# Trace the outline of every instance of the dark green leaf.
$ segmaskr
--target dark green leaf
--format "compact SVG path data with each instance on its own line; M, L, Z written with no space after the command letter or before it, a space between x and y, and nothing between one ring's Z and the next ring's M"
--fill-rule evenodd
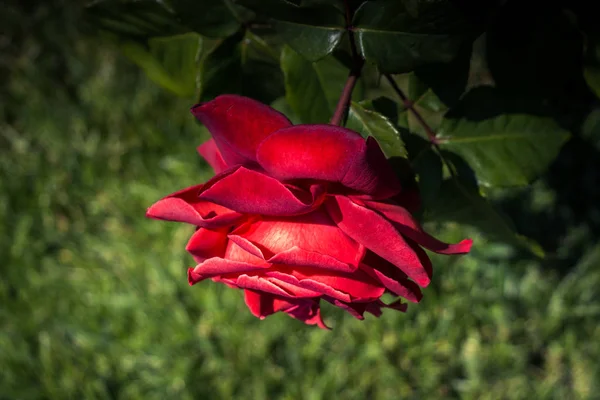
M410 71L421 65L438 62L449 62L455 57L462 43L474 28L450 0L444 0L432 2L419 1L405 2L394 0L366 1L356 12L353 23L357 36L360 51L364 58L377 64L382 72L391 73L401 73Z
M476 122L465 119L445 119L438 130L437 136L440 148L451 151L463 157L474 170L480 183L486 186L517 186L526 185L543 172L558 154L561 147L569 137L569 133L562 129L553 119L527 115L516 115L506 114L485 120Z
M240 23L236 17L234 5L227 0L172 0L171 3L174 10L179 19L190 28L202 35L212 38L224 38L236 32L240 28Z
M281 56L281 65L285 78L286 97L290 106L303 123L324 123L328 122L333 113L339 97L342 92L348 73L347 69L334 58L330 56L318 62L310 62L286 45Z
M592 89L596 96L600 99L600 35L592 34L588 34L586 37L585 60L584 69L584 77L588 86Z
M181 25L174 14L156 1L151 0L131 2L124 2L116 0L109 0L96 3L87 9L89 19L96 25L104 30L115 34L121 38L143 41L153 37L168 36L184 33L190 30Z
M219 45L204 59L201 77L201 101L209 100L221 94L228 93L239 94L253 98L268 104L284 94L283 77L274 54L270 54L267 45L250 32L245 35L240 33L226 39Z
M336 7L329 5L313 5L305 7L299 7L285 1L273 0L237 0L238 3L260 14L272 19L274 29L290 47L310 61L316 61L331 53L338 45L345 31L345 20L343 15Z
M600 150L600 109L596 108L597 109L592 110L585 120L581 130L582 137L594 145L596 149Z
M196 90L196 81L199 69L197 56L202 46L202 38L194 32L182 35L160 38L155 38L148 40L148 47L134 41L127 41L120 44L124 54L143 69L149 78L158 84L180 96L192 96Z
M600 67L595 66L591 65L586 65L584 71L584 75L586 82L590 88L594 91L595 95L600 98Z
M417 176L417 180L421 197L423 208L428 209L433 206L439 197L440 192L443 179L443 166L440 158L432 149L428 147L415 156L411 161L412 167Z
M271 103L271 107L285 115L294 125L302 123L296 115L287 101L285 97L280 97Z
M407 81L409 97L412 102L413 109L419 113L433 132L436 132L442 122L444 116L448 110L448 108L431 89L426 86L414 73L409 73ZM422 123L416 117L414 112L405 107L400 113L398 125L428 140L428 135Z
M407 158L406 150L398 131L387 117L356 102L352 102L348 122L346 126L360 133L363 137L372 136L378 141L386 157L400 157Z

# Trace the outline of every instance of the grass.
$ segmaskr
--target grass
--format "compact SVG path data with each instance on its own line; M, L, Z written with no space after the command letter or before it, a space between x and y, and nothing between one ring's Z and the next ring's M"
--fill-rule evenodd
M192 100L174 98L154 85L109 46L92 38L80 36L62 2L54 1L55 10L31 12L12 6L14 43L3 65L9 75L2 83L2 119L0 123L0 254L2 261L0 295L0 399L226 399L230 398L275 399L590 399L599 398L600 316L600 247L594 246L595 236L564 274L537 260L513 259L511 250L453 225L442 232L448 240L473 234L477 241L472 255L460 258L434 258L435 279L420 305L412 305L406 314L387 311L380 319L368 317L362 322L328 306L323 312L335 330L325 333L279 314L260 322L249 314L241 293L210 282L188 287L185 270L193 261L183 250L192 228L144 219L145 208L165 194L208 178L212 172L195 154L195 146L207 137L187 112ZM575 226L563 245L578 232Z

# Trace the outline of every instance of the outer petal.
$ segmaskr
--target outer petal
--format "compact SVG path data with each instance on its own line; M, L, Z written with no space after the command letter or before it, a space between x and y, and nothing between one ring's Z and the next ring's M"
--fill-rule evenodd
M385 288L361 270L350 273L331 272L316 268L304 267L292 268L280 265L274 268L264 272L265 276L275 277L283 281L344 301L363 301L378 298L384 293Z
M218 174L227 169L227 165L224 160L214 140L215 139L210 139L201 145L197 147L197 151L208 163L213 169L216 174Z
M276 216L288 216L306 213L318 207L323 201L325 194L325 186L318 184L311 185L310 193L289 185L285 185L277 180L261 173L242 167L224 173L212 180L203 187L199 195L200 199L218 204L242 213Z
M222 95L211 101L194 106L191 110L192 114L206 126L212 135L227 165L246 164L256 162L256 149L261 141L276 130L291 126L291 122L282 114L272 108L246 97L234 95Z
M267 316L280 311L285 312L292 317L300 320L309 325L316 325L320 328L325 329L329 329L324 323L321 317L319 304L319 300L297 300L287 299L251 290L245 290L245 301L252 314L261 319L263 319Z
M172 194L158 201L147 210L146 216L151 218L172 221L188 223L194 225L213 229L232 225L242 220L244 216L227 208L199 198L198 193L202 190L203 184L187 188Z
M325 204L332 218L346 234L378 255L398 267L421 286L426 287L430 282L431 275L424 267L421 261L416 253L391 223L378 213L353 203L350 199L343 196L335 196L328 199Z
M472 245L472 239L466 239L457 244L448 244L440 241L423 231L420 225L410 213L404 208L396 205L378 202L368 201L364 201L364 204L371 209L383 214L387 219L393 221L395 226L400 233L411 239L420 245L432 251L442 254L461 254L468 253Z
M194 258L197 263L200 263L208 258L219 257L223 259L227 245L227 234L228 228L216 230L210 230L200 227L192 236L186 245L186 249Z
M310 213L292 217L265 218L248 222L238 227L232 234L248 240L263 250L267 257L275 257L269 262L286 264L290 262L294 265L312 265L317 267L321 266L325 268L336 261L349 265L356 269L364 255L365 251L364 247L343 233L322 207Z
M357 302L347 303L339 300L326 298L326 300L339 307L347 311L359 320L364 320L364 313L368 312L378 317L382 314L382 308L391 308L403 312L407 310L407 305L398 300L388 305L380 300L376 300L371 302L355 303Z
M422 296L421 290L417 284L409 279L406 274L392 264L371 252L368 252L360 268L372 277L377 280L390 291L396 295L402 297L411 302L417 303L421 300Z
M400 184L376 141L370 137L366 142L355 132L344 128L326 125L299 125L277 131L265 139L258 148L257 157L259 164L271 175L280 180L303 179L314 179L340 183L349 188L371 195L376 198L388 198L399 192Z
M190 286L208 278L221 277L233 274L234 275L250 273L263 270L268 269L270 265L264 264L253 264L237 261L232 261L220 258L210 258L199 264L196 267L188 269L188 279Z

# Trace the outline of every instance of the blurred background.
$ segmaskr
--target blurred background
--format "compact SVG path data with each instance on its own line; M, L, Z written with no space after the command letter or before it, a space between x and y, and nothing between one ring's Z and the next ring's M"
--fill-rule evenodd
M192 227L144 219L145 208L164 195L207 179L213 173L194 148L207 137L187 111L194 99L177 98L150 81L142 71L86 26L79 1L49 0L42 3L8 0L0 4L0 257L2 261L0 285L0 399L218 399L222 398L283 399L593 399L600 398L600 247L597 242L600 225L600 159L593 143L575 135L546 175L530 188L498 198L497 205L514 219L518 232L535 239L547 252L544 260L515 253L510 247L486 241L475 232L452 225L428 227L448 241L470 236L476 241L471 255L459 258L434 258L435 278L420 304L410 306L406 314L387 311L378 319L370 315L362 322L332 307L324 307L325 319L335 328L331 332L322 331L280 314L259 322L245 307L242 293L208 282L189 288L185 271L193 262L184 249Z

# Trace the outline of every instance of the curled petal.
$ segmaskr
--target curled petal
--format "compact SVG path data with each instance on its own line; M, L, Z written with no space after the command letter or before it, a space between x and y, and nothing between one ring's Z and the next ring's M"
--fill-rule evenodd
M379 298L384 293L385 288L368 276L365 272L358 270L351 273L341 273L323 270L317 268L305 267L292 268L279 265L278 268L269 270L264 273L267 276L274 277L282 281L326 295L346 302Z
M198 194L202 189L204 185L195 185L172 194L158 201L147 210L146 216L151 218L172 221L188 223L194 225L207 228L216 229L223 227L230 226L242 220L245 217L241 214L224 207L199 198Z
M209 258L218 257L224 258L227 242L227 228L215 230L210 230L199 227L192 236L186 245L186 249L194 258L197 263L199 263Z
M224 160L214 140L215 139L210 139L196 148L198 152L207 162L213 169L216 174L218 174L227 169L227 165Z
M212 180L203 187L199 195L200 199L218 204L241 213L266 215L271 216L288 216L306 213L318 207L323 201L325 194L325 186L318 184L311 185L309 192L284 184L273 178L256 171L251 170L244 167L240 167L224 173Z
M268 257L275 257L269 262L296 265L309 265L326 267L335 264L335 269L342 269L349 270L348 265L357 268L365 253L365 248L342 232L322 207L309 213L293 217L265 218L254 220L239 226L232 234L244 238L262 249Z
M279 129L291 126L291 122L282 114L268 106L249 98L235 95L221 95L211 101L194 106L191 110L192 114L205 125L213 137L226 164L230 166L252 163L256 161L256 149L261 141L275 131Z
M355 132L344 128L325 125L299 125L275 131L261 143L257 151L257 161L272 176L281 180L304 179L313 179L340 183L349 188L371 195L375 198L388 198L400 192L400 184L376 141L370 138L366 141Z
M219 277L226 276L230 274L245 274L268 269L270 265L266 264L254 264L237 261L233 261L220 258L210 258L192 268L188 268L188 281L190 285L192 285L208 278Z
M387 260L403 271L409 277L422 287L426 287L430 282L430 275L413 249L391 223L378 213L354 203L345 196L334 196L327 199L325 203L328 211L343 232L381 257Z
M317 325L320 329L331 330L324 322L321 316L319 302L319 300L314 300L312 301L306 301L299 304L284 311L291 317L302 321L308 325Z
M422 297L422 293L418 285L408 278L406 274L392 264L373 253L369 252L360 268L382 284L388 290L398 296L402 297L411 302L418 303Z
M442 254L461 254L468 253L472 245L472 239L466 239L457 244L447 244L437 239L423 231L420 225L407 209L397 205L379 202L369 201L364 201L364 204L369 208L378 212L394 223L394 225L400 233L414 241L418 244L432 251Z
M251 290L245 290L245 301L252 314L261 319L263 319L267 316L279 311L284 312L292 317L302 321L309 325L316 325L322 329L329 329L324 323L321 317L320 312L319 301L312 299L287 299L272 295L267 293L263 293Z
M406 311L407 305L398 300L390 304L386 304L380 300L375 300L371 302L355 303L357 302L348 303L335 299L326 299L326 300L338 307L342 308L358 319L363 321L365 312L368 312L378 317L382 314L382 308L389 308L404 312Z
M356 268L352 267L346 263L342 262L331 256L315 252L306 251L295 246L287 250L274 254L265 248L254 243L244 237L233 234L227 235L231 241L249 253L271 264L282 264L292 266L308 266L318 268L322 268L335 271L348 272L353 272Z
M206 279L211 278L215 278L219 281L223 279L222 274L239 274L247 272L252 272L268 268L267 265L246 264L239 262L234 262L218 258L212 258L205 261L192 268L188 268L188 281L191 286Z
M277 283L259 276L253 276L242 274L235 279L235 283L239 288L255 290L261 292L268 293L284 297L296 297L291 293L289 292L277 284Z

